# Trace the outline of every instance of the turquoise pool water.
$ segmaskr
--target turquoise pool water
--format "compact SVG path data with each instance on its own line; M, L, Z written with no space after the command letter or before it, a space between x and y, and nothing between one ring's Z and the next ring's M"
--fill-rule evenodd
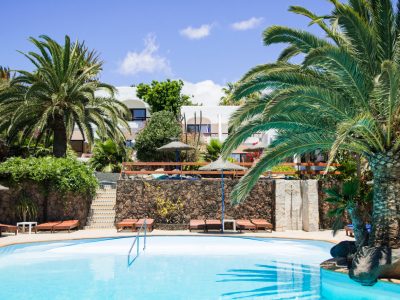
M176 300L217 299L321 299L321 287L319 263L328 258L331 244L322 242L228 237L147 237L147 249L129 266L127 253L134 238L127 238L87 240L22 245L0 248L0 299L172 299ZM355 294L350 287L348 293ZM336 277L335 282L341 282Z

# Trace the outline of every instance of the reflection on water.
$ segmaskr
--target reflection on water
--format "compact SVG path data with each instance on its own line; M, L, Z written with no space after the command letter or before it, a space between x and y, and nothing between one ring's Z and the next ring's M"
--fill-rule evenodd
M256 265L251 269L229 269L225 274L217 274L222 278L217 281L221 283L228 282L264 282L263 287L254 289L244 290L237 290L225 293L221 295L223 299L241 299L250 298L252 299L261 297L261 299L320 299L320 286L319 267L302 264L298 264L289 262L274 261L267 265Z

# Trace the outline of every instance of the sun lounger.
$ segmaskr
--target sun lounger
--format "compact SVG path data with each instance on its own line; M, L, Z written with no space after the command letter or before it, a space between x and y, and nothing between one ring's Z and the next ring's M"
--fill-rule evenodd
M248 220L243 220L244 219L240 220L236 220L236 225L240 232L243 230L251 230L256 231L257 229L256 225L252 223Z
M263 229L267 231L268 230L272 233L273 225L266 220L264 219L251 219L251 222L256 226L256 230L258 230Z
M212 219L208 220L205 220L206 226L206 231L211 230L221 230L222 224L220 220Z
M145 219L146 221L146 228L147 226L146 230L148 231L152 231L153 229L154 219L148 218L144 219L139 219L137 223L135 225L135 229L138 230L141 228L144 223Z
M0 237L2 234L2 232L10 232L15 233L16 236L18 233L18 227L16 226L4 224L0 224Z
M346 225L344 229L346 233L346 236L354 237L354 228L353 224L350 224ZM368 232L369 234L371 231L371 224L366 224L366 229Z
M189 227L189 231L194 230L201 230L205 231L206 229L206 227L205 220L190 220Z
M56 221L52 222L48 222L40 224L34 227L35 231L36 234L37 232L38 231L49 231L53 232L53 230L54 226L61 223L61 221Z
M54 225L53 229L53 233L55 231L65 230L68 230L69 233L72 230L70 229L78 228L79 226L79 220L65 220L67 221L63 221L58 224Z
M138 221L138 219L123 219L122 221L117 223L116 228L117 226L117 231L121 231L126 228L132 229L132 231L135 231L135 226Z

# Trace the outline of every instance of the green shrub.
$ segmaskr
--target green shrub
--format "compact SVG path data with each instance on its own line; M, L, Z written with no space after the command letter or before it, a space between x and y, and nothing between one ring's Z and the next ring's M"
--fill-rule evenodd
M206 147L206 151L204 154L204 160L207 161L211 162L217 160L221 154L222 144L218 139L211 139L209 144Z
M136 138L135 148L137 151L136 157L141 161L175 161L175 156L174 152L161 152L156 149L168 143L173 139L179 139L182 131L181 124L176 119L173 113L166 111L160 111L152 114L151 118L144 129L139 132Z
M125 146L117 143L110 139L104 141L96 141L93 151L93 156L90 160L90 164L96 171L107 172L121 172L122 162L130 160L131 150L126 148Z
M294 172L297 170L292 166L282 165L278 165L271 168L272 173L273 172Z
M0 177L7 180L11 183L19 183L30 180L48 187L53 187L62 192L72 192L80 194L87 194L94 195L97 187L97 180L92 169L72 158L63 158L45 157L37 158L33 157L24 159L17 157L13 157L0 164Z

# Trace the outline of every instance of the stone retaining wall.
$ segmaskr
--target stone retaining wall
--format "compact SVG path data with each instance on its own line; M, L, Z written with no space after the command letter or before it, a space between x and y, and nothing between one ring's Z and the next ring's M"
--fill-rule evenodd
M59 191L51 190L46 198L44 188L33 182L27 182L11 188L5 191L0 191L0 223L11 224L15 224L23 220L15 214L15 207L21 190L25 191L26 195L36 202L38 209L38 216L34 221L42 222L55 220L78 219L82 228L86 224L86 220L90 209L92 198L70 193L62 194Z
M196 180L192 181L186 180L119 180L117 187L116 220L117 222L125 218L138 218L147 216L161 223L174 223L187 224L190 219L195 219L214 218L219 219L221 215L221 182L218 178L208 180ZM260 179L246 200L238 206L234 206L230 205L230 192L238 181L234 179L225 179L225 217L235 219L264 218L274 224L275 223L274 216L275 182L271 180Z
M126 218L141 218L146 216L155 219L158 224L174 224L180 228L188 223L190 219L221 218L221 181L217 179L191 181L187 180L138 180L119 180L117 186L116 222ZM331 228L331 221L327 215L330 206L325 201L324 189L338 183L326 182L319 182L315 180L274 180L260 179L246 200L238 206L230 205L230 192L238 181L234 179L225 179L225 217L234 219L265 218L273 224L276 230L299 230L314 231Z

